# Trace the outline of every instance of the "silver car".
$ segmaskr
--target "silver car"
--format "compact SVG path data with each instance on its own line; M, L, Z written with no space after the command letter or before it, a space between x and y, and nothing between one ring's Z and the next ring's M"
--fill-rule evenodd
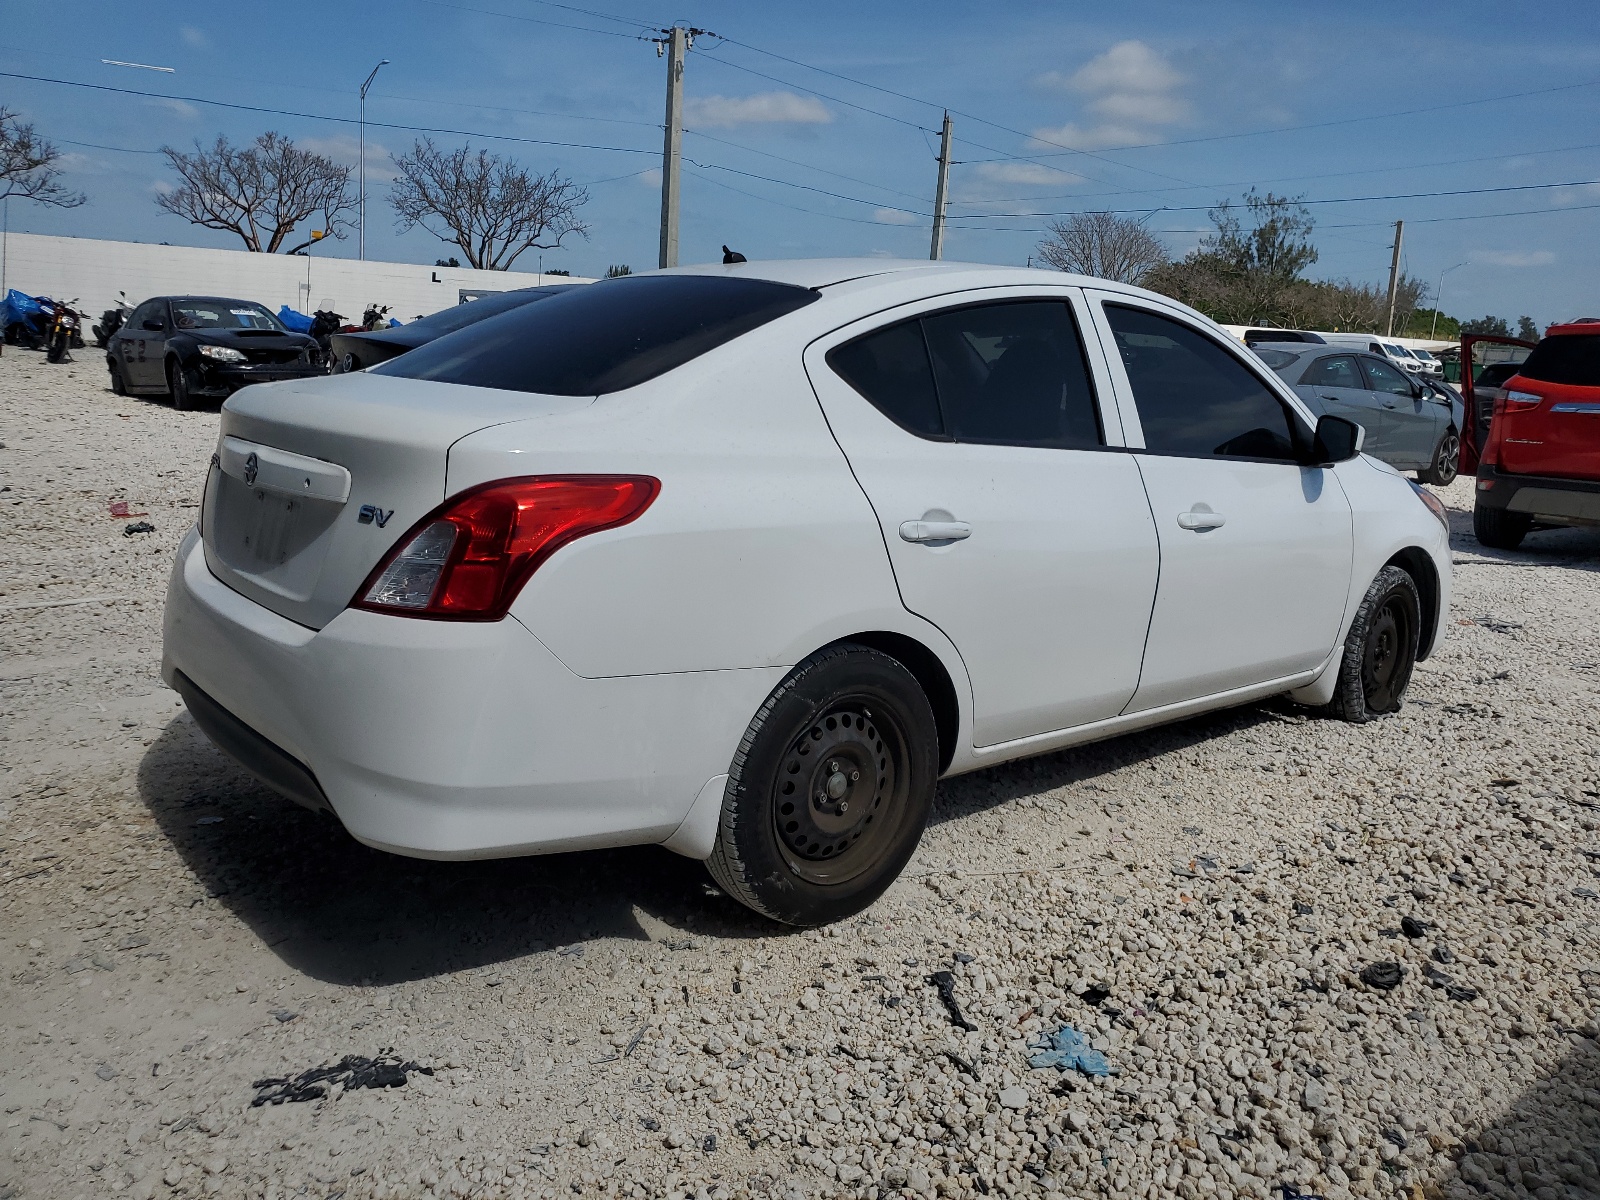
M1354 421L1366 431L1364 451L1402 470L1416 471L1420 481L1440 486L1448 485L1456 476L1464 414L1463 399L1446 384L1404 372L1387 359L1346 346L1278 344L1256 347L1256 354L1281 376L1317 415L1328 414Z

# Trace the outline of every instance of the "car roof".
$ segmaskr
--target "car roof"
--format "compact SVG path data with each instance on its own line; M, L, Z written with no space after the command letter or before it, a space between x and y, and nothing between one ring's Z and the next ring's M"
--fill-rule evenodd
M1578 335L1595 336L1600 335L1600 322L1593 318L1589 318L1551 326L1546 329L1545 336L1565 336Z
M1047 269L940 260L855 258L776 260L730 264L714 263L691 265L638 274L693 274L758 279L816 289L830 288L849 283L866 285L895 283L920 276L958 285L964 275L986 286L1037 283L1087 287L1136 295L1154 295L1144 289L1104 279ZM1190 307L1170 297L1160 297L1164 302L1186 310Z

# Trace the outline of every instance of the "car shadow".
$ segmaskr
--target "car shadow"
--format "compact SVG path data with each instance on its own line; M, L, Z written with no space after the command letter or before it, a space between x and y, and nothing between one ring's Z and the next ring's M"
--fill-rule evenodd
M658 927L725 938L768 936L781 930L716 893L702 864L653 846L498 860L440 862L400 857L358 844L333 818L303 809L269 790L210 744L186 713L175 717L146 751L136 775L141 799L202 890L238 916L290 969L339 985L383 985L486 967L595 938L651 939L641 912Z
M1444 1167L1433 1172L1435 1183L1446 1196L1494 1195L1584 1197L1600 1195L1600 1110L1594 1099L1600 1088L1600 1046L1592 1039L1580 1039L1570 1053L1514 1101L1503 1117L1485 1122L1465 1136L1461 1145L1444 1147L1450 1158Z

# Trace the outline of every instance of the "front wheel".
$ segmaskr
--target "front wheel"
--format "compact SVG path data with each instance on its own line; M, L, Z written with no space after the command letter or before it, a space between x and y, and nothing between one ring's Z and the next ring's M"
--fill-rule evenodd
M167 369L169 392L175 411L186 411L192 407L192 399L189 386L188 373L176 359L169 361Z
M112 393L117 396L127 396L127 392L125 380L119 367L114 363L109 367L110 379L110 385Z
M1436 486L1449 486L1456 479L1458 472L1460 448L1459 433L1453 428L1448 428L1441 437L1436 447L1428 468L1418 473L1419 481Z
M930 703L911 673L899 661L865 646L843 643L818 652L798 665L770 695L748 727L731 765L716 844L706 866L728 895L769 918L792 925L816 926L844 919L869 906L890 886L914 853L929 814L939 768L936 726Z
M69 336L64 330L52 335L49 339L46 354L47 361L53 364L62 362L66 358L69 347Z
M1516 551L1531 528L1532 519L1529 514L1498 508L1487 507L1480 503L1474 508L1474 533L1480 544L1489 548Z
M1399 710L1409 683L1420 645L1421 607L1417 587L1411 575L1398 567L1386 566L1375 578L1359 607L1346 640L1335 693L1327 708L1331 715L1360 724Z

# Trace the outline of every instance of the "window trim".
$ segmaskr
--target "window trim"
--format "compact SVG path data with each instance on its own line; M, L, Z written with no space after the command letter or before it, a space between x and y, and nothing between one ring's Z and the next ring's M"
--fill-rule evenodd
M809 361L813 354L838 382L893 428L927 443L954 445L991 446L1046 452L1127 452L1128 447L1115 394L1115 381L1110 374L1098 330L1094 326L1095 315L1081 288L1068 286L1041 288L1037 285L1002 285L919 298L857 319L813 340L805 349L802 359ZM921 322L924 318L972 308L1027 302L1062 302L1068 307L1086 367L1102 443L1096 447L1032 446L1009 441L956 440L947 433L937 438L903 426L858 392L828 361L833 351L872 334L911 320L918 321L934 382L936 401L939 405L941 425L947 428L932 358Z
M1306 369L1306 373L1318 363L1339 358L1350 359L1355 365L1355 374L1359 384L1353 390L1371 390L1365 386L1366 378L1364 371L1359 362L1360 354L1355 351L1345 350L1336 353L1324 355L1313 359ZM1327 383L1310 383L1305 380L1303 371L1300 386L1337 388L1342 385Z
M1132 453L1192 460L1237 463L1262 463L1303 469L1314 434L1315 420L1292 388L1269 368L1265 374L1249 359L1254 356L1241 342L1236 352L1229 338L1219 337L1191 314L1140 295L1085 289L1085 297L1093 311L1095 326L1114 379L1115 392L1129 449ZM1120 305L1178 322L1224 351L1274 396L1290 416L1291 432L1297 434L1300 458L1292 459L1233 456L1200 456L1148 449L1131 385L1105 308L1109 305Z
M1368 390L1377 393L1399 396L1403 395L1409 398L1415 398L1409 389L1406 393L1393 392L1378 386L1364 361L1361 365L1363 376L1368 382ZM1404 370L1392 361L1375 354L1369 354L1363 357L1376 359L1383 366L1395 372L1405 378Z

